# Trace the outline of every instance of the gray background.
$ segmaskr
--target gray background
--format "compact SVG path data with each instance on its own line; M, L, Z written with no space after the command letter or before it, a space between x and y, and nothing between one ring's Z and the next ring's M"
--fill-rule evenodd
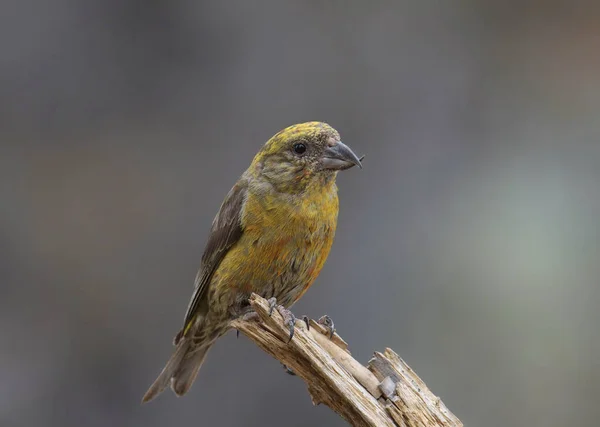
M324 120L337 128L348 145L367 156L364 168L339 175L341 209L337 239L322 275L293 311L315 317L329 313L357 359L366 363L373 351L393 347L468 426L596 426L600 415L599 259L600 175L600 23L597 5L554 1L245 1L3 0L0 15L0 426L337 426L345 424L325 407L312 407L304 385L246 340L230 333L215 346L190 394L181 400L168 393L144 407L139 400L169 356L171 339L181 323L210 223L223 197L264 141L285 125L308 120Z

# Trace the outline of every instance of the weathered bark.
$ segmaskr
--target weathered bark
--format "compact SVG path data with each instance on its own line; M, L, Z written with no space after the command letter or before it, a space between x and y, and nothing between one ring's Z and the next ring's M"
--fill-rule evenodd
M330 340L327 329L311 319L309 330L303 321L297 321L293 339L288 343L289 331L277 309L269 317L269 304L265 299L253 294L250 303L260 318L261 322L237 320L233 326L248 337L266 352L291 369L307 384L314 405L324 403L354 426L398 426L405 427L428 426L462 426L460 420L450 412L439 398L433 394L411 368L390 348L381 353L376 352L366 368L352 357L345 342L336 333Z

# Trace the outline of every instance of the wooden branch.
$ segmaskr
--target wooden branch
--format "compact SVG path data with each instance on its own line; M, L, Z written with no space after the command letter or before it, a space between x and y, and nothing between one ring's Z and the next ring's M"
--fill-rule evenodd
M398 426L402 427L441 426L449 427L462 426L461 421L449 411L440 399L432 393L411 368L390 348L381 353L376 352L366 368L352 357L345 342L336 334L330 339L327 330L315 321L310 320L310 329L301 321L297 322L293 339L289 342L289 331L277 309L269 317L269 303L254 293L249 300L262 322L235 320L232 326L242 332L266 352L291 369L306 383L314 405L324 403L354 426Z

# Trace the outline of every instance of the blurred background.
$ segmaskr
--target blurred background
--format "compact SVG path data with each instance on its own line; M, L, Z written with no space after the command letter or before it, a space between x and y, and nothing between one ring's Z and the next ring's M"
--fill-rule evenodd
M599 277L600 271L600 5L590 2L518 1L243 1L3 0L0 13L0 426L341 426L345 423L325 407L312 407L305 385L244 338L231 333L216 344L189 395L178 400L169 392L144 407L139 400L171 354L171 339L180 327L211 221L223 198L265 140L288 124L310 120L324 120L339 130L345 142L365 158L364 170L351 170L339 176L341 208L336 242L322 275L294 309L295 314L331 315L356 358L366 363L376 349L394 348L467 426L597 426L600 389Z

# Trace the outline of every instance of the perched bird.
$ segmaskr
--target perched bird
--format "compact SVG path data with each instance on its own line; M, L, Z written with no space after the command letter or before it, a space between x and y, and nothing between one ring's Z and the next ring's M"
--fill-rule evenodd
M260 150L248 168L229 192L213 222L208 240L195 281L195 289L185 316L183 327L174 340L175 350L169 361L143 398L144 403L153 399L169 385L178 396L183 395L189 390L210 348L216 340L230 329L230 322L234 319L252 314L248 299L253 292L270 299L272 306L285 313L293 336L294 318L287 309L300 298L318 276L330 251L336 228L338 212L338 199L336 181L337 172L356 165L362 167L360 159L341 141L338 132L327 124L320 122L309 122L291 126L274 135Z

